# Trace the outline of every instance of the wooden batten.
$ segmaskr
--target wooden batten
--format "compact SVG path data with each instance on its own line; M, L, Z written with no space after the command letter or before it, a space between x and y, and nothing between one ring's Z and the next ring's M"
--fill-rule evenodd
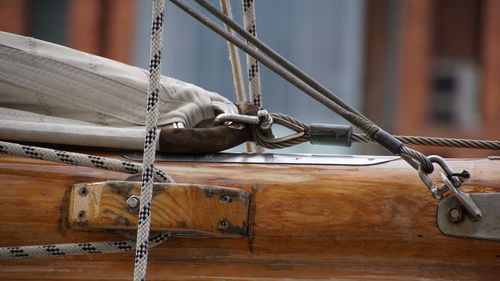
M155 183L153 191L151 225L151 231L168 231L202 235L235 237L247 235L249 200L248 192L239 189L218 187L206 185L163 183ZM68 210L69 227L79 231L116 229L137 230L141 184L141 182L119 181L107 181L94 183L83 183L74 185L71 192ZM126 202L132 200L131 205Z

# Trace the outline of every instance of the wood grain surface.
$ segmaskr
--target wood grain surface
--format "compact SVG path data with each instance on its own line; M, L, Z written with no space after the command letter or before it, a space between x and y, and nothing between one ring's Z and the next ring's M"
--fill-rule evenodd
M331 280L335 279L390 280L412 279L417 280L497 280L500 275L500 242L451 237L441 234L436 225L435 219L438 202L431 197L414 170L401 160L370 166L294 165L228 164L204 163L162 163L158 166L169 173L178 183L205 184L237 188L251 192L251 209L249 221L249 235L241 238L174 238L150 251L148 280ZM93 169L3 156L0 160L1 205L0 220L0 246L34 245L38 244L112 240L122 238L108 233L80 232L68 228L63 219L65 202L73 185L77 183L125 179L127 175ZM42 258L21 260L0 260L0 280L119 280L132 279L134 253L119 254ZM461 189L468 192L500 192L500 161L484 159L465 159L449 161L454 170L467 169L473 176ZM435 172L431 178L438 182L439 178Z
M152 210L151 221L151 231L162 231L187 232L194 234L215 237L239 237L247 234L249 203L249 193L241 189L218 187L207 185L168 183L155 183L152 195L152 204L156 207ZM72 188L68 203L68 223L71 228L80 231L115 229L137 230L139 207L131 208L127 205L127 199L134 195L140 197L141 182L127 181L106 181L104 182L75 184Z

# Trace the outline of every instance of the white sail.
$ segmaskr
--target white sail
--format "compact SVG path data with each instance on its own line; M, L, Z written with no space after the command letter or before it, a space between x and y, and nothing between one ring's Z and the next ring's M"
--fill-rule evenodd
M0 32L0 118L0 138L8 140L60 143L64 143L64 139L72 138L71 145L80 136L107 135L110 131L108 127L122 128L124 134L118 134L113 138L120 139L120 135L127 136L127 129L140 129L144 122L148 74L146 70L48 42L4 32ZM168 126L174 123L181 123L187 127L193 127L201 121L213 118L217 112L237 112L236 106L228 100L216 93L208 91L194 85L163 76L161 77L159 126ZM133 139L142 138L142 134L131 133ZM121 147L123 143L110 145ZM80 132L75 137L74 132Z

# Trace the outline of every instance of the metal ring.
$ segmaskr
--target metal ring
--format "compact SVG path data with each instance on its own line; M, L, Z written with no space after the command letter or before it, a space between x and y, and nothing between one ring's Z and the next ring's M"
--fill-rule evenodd
M438 199L439 200L443 199L443 195L432 181L429 176L429 175L424 172L421 165L418 165L418 172L419 176L423 182L432 194L434 198ZM444 190L443 194L445 192Z
M460 187L463 181L463 180L454 174L450 166L446 163L445 159L436 155L432 155L427 157L431 163L437 163L445 173L444 174L447 178L450 183L456 188ZM423 171L422 165L418 165L418 170L419 176L426 186L431 192L433 195L433 197L439 200L443 199L443 194L449 190L449 186L445 183L445 184L439 187L434 184L430 178L428 174Z
M428 156L428 158L431 162L432 163L438 163L439 165L443 170L446 174L446 175L451 181L455 187L460 187L463 181L459 177L455 176L454 175L453 171L450 166L446 163L445 159L439 156L435 155L430 155L432 156Z
M233 122L246 124L257 125L259 124L259 118L256 116L245 115L237 114L225 113L221 113L223 114L219 114L214 120L214 123L216 126L224 124L226 122Z

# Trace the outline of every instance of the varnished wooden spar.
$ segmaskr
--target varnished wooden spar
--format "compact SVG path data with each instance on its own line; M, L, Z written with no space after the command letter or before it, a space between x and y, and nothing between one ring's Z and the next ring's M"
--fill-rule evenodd
M148 275L149 280L277 280L284 278L291 280L331 279L367 279L390 280L413 279L497 280L500 269L500 242L459 238L442 235L436 226L436 209L438 202L432 198L412 168L401 160L370 166L229 164L205 163L162 163L158 166L167 171L178 183L205 184L242 189L250 193L251 199L248 236L240 238L173 238L150 252ZM3 156L0 160L0 208L0 246L27 245L122 239L109 233L80 232L67 228L65 217L70 188L78 183L126 179L126 175L87 168ZM133 269L133 253L123 254L44 258L0 261L0 279L7 280L126 280L131 278ZM467 169L473 176L461 189L468 192L500 192L500 160L468 160L449 161L454 170ZM433 173L433 180L440 182L438 175Z

